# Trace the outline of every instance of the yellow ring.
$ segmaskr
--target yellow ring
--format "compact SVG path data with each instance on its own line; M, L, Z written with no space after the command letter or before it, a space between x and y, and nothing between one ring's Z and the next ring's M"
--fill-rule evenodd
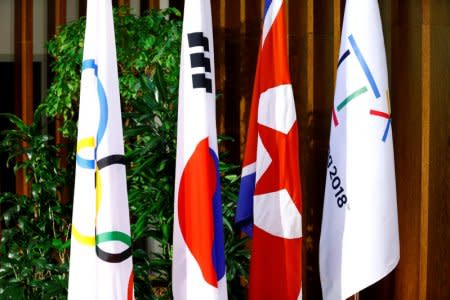
M95 236L90 236L84 235L78 231L76 227L73 224L72 226L72 237L76 240L82 245L94 247L95 245Z
M88 137L86 138L80 139L77 143L77 153L81 150L85 148L91 147L91 148L95 147L95 141L94 137Z

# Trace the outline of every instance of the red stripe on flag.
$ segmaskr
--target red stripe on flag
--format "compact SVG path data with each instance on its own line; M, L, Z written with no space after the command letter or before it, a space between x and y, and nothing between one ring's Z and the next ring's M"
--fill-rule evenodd
M181 232L186 243L189 249L199 265L205 281L217 288L217 278L212 259L212 253L214 238L214 228L213 205L212 201L214 193L216 189L216 179L215 164L213 159L209 153L209 148L208 137L199 143L186 165L181 178L178 197L178 215Z
M337 118L336 110L335 109L333 105L332 114L333 122L335 127L339 125L339 122Z
M370 114L373 115L381 117L388 119L390 118L390 114L383 112L374 110L370 110Z
M254 225L254 235L252 243L252 250L250 273L249 300L274 299L297 300L300 292L302 279L301 254L301 246L302 238L290 239L285 239L273 236L260 229Z
M133 294L134 288L134 274L132 270L129 277L127 292L127 299L129 300L133 300L134 296L134 292Z

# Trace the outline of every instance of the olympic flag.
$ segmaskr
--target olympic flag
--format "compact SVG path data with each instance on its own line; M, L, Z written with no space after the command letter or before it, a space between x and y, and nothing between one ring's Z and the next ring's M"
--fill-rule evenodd
M341 40L340 55L338 63L335 95L331 119L331 131L327 169L325 194L319 254L320 274L324 299L345 299L386 276L399 262L399 243L394 162L388 78L381 19L377 0L348 0L346 4Z
M302 206L299 167L298 138L298 127L296 117L294 100L289 71L286 43L285 12L286 1L281 0L266 0L265 4L263 28L253 93L238 205L236 213L236 222L252 239L249 285L249 299L301 299L302 291L301 245L302 241Z
M174 214L172 281L174 300L186 299L227 299L221 198L218 151L216 128L214 55L212 30L211 9L209 0L186 0L185 3L182 38L179 89L176 168L175 185Z
M111 0L89 0L87 6L87 14L82 69L78 127L74 200L71 243L68 298L73 300L84 299L134 299L129 212L128 207L121 114L114 30Z

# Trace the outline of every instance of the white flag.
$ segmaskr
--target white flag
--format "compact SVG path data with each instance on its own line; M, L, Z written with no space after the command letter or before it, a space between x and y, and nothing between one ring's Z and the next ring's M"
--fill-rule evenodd
M185 0L181 53L179 89L176 169L174 206L173 253L172 280L173 295L175 300L190 299L206 299L211 300L227 298L221 199L216 122L214 55L210 0Z
M114 30L111 0L89 0L87 6L87 14L82 69L76 163L75 185L71 244L68 299L76 300L83 299L133 299L133 269L131 251L130 227L124 159L124 151Z
M399 243L395 178L388 77L381 19L377 0L347 0L344 17L331 126L330 147L327 166L326 183L319 256L321 282L324 299L344 299L371 285L385 276L396 266L399 260Z

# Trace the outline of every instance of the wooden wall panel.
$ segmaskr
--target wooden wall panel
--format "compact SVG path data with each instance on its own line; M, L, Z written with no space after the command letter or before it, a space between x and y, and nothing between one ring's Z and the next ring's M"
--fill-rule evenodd
M241 72L244 67L241 63L242 58L241 47L243 44L243 35L241 35L241 1L229 1L221 0L221 12L224 12L224 20L222 30L224 30L223 34L224 60L222 75L225 75L218 80L223 81L223 89L217 90L221 96L218 100L219 108L219 118L223 126L219 127L219 132L224 133L233 138L233 141L227 141L224 145L226 150L231 155L227 158L238 162L240 158L240 122L239 118L242 78Z
M216 76L215 75L216 83L216 92L218 99L216 103L217 111L224 111L225 101L222 92L224 89L224 84L226 75L225 58L225 1L212 1L211 6L213 26L214 49L215 61L214 61ZM225 120L223 114L218 113L217 118L217 123L218 133L221 134L224 132L225 124Z
M115 6L129 6L130 4L130 0L117 0L117 5Z
M421 57L422 53L421 30L422 13L420 0L404 2L395 1L392 8L392 17L391 82L391 99L393 122L393 133L396 168L397 194L399 218L400 242L400 263L396 270L396 276L395 299L419 299L419 271L421 215L421 187L422 179L421 175L422 139L421 135L422 121L422 110L421 106L422 92L422 74Z
M256 0L247 1L243 0L235 1L216 0L211 2L213 19L216 75L217 107L218 114L217 118L218 132L232 138L234 140L224 142L222 150L228 153L225 158L239 164L244 147L247 128L247 122L255 72L261 27L261 2Z
M427 284L428 256L428 252L429 246L428 242L429 228L429 179L430 141L430 57L431 53L430 38L430 0L423 0L421 11L421 70L422 89L421 98L421 112L422 116L421 125L421 182L420 209L419 213L420 217L420 229L419 234L420 238L419 251L419 269L418 288L419 292L418 299L426 299Z
M66 23L66 20L67 0L48 0L48 36L49 39L53 37L58 31L59 26L60 26Z
M449 195L450 187L450 71L450 0L430 0L430 54L429 58L430 82L429 113L429 185L428 195L429 199L428 252L428 260L426 299L450 299L450 264L449 259L450 237L450 199Z

